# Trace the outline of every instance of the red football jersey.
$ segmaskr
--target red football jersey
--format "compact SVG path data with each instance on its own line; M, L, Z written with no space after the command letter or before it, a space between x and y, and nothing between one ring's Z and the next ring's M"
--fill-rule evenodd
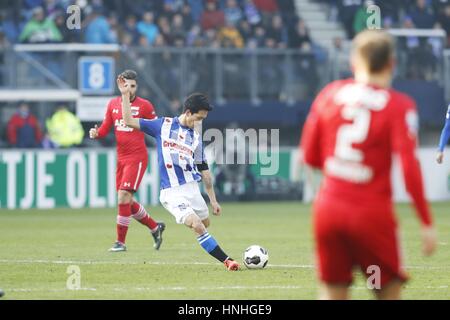
M144 139L145 135L142 131L125 126L123 122L122 114L121 97L117 97L110 100L107 107L104 120L98 131L98 137L101 138L108 134L113 125L117 143L117 152L119 160L127 158L139 159L148 157L147 150ZM136 97L131 103L132 116L138 118L153 119L157 118L153 105L148 100L138 97Z
M405 178L406 188L412 197L423 224L431 224L431 216L424 195L422 179L419 163L415 156L417 140L418 120L414 101L407 96L394 90L357 83L353 79L336 81L330 84L319 94L312 106L303 130L300 146L306 163L322 170L324 177L318 198L339 199L347 202L386 209L390 208L392 202L391 179L391 165L393 153L399 153Z

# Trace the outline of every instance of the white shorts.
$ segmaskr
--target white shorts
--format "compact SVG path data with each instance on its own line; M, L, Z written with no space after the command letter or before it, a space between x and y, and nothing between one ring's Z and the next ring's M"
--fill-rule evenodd
M197 182L193 181L182 185L161 190L160 195L160 201L164 208L170 212L175 217L177 224L184 224L186 217L194 212L201 220L208 218L209 212L207 204L202 196Z

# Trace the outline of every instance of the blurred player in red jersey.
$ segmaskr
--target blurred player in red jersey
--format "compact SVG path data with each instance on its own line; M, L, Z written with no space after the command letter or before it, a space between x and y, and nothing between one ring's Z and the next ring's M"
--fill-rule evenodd
M125 241L131 216L138 221L149 228L154 239L154 248L159 251L162 241L162 233L165 228L165 224L154 221L147 213L144 207L139 203L133 199L133 195L137 190L147 167L148 156L144 138L144 133L138 130L125 126L122 118L121 97L117 97L109 101L104 120L100 128L90 128L90 139L104 138L108 133L114 125L117 144L116 188L118 192L117 240L109 250L115 252L126 251ZM149 119L156 119L157 117L152 104L147 100L136 96L137 86L137 73L132 70L127 70L120 74L127 82L131 90L130 99L132 112L134 117Z
M355 79L335 81L322 90L314 102L303 129L300 146L303 152L303 159L308 165L322 170L324 177L319 191L314 202L314 228L319 277L321 281L320 299L349 299L349 287L352 281L352 267L358 267L371 281L378 299L400 299L402 284L407 278L402 266L396 220L393 207L390 174L393 153L398 153L402 166L406 188L412 198L422 225L423 254L431 255L436 247L436 236L429 207L425 199L420 166L415 154L417 141L418 121L415 104L411 98L390 88L394 66L394 50L393 39L383 31L363 31L354 39L351 60Z

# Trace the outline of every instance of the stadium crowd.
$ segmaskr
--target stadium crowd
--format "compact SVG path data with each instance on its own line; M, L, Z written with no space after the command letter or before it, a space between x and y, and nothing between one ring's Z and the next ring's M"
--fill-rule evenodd
M375 4L380 7L382 18L382 28L406 28L429 29L437 28L446 30L447 36L450 36L450 0L356 0L315 0L318 2L327 3L331 9L331 13L332 19L340 21L345 28L348 38L353 38L356 34L365 29L365 23L367 16L371 14L366 12L366 6Z
M328 54L311 38L307 24L298 14L293 0L135 0L131 2L122 0L1 0L0 5L0 48L18 43L64 43L68 42L95 43L116 43L126 47L161 47L238 48L292 48L308 54L300 59L296 58L292 68L296 77L302 80L291 79L300 98L313 97L319 86L318 67ZM331 21L339 22L344 28L349 40L366 27L367 6L375 4L381 7L383 28L429 29L444 29L450 36L450 0L313 0L318 3L325 4ZM207 93L211 88L211 73L205 68L194 68L187 79L180 79L177 60L169 54L155 55L151 61L148 57L135 60L142 69L150 68L158 77L158 84L163 88L172 88L167 94L175 109L181 107L177 90L183 81L192 84L199 83L195 88ZM399 42L406 53L404 77L408 79L428 80L434 78L444 43L433 38L420 38L412 35L404 38ZM283 65L269 60L277 57L268 56L260 59L258 77L265 80L260 95L263 100L282 100L283 92L286 88ZM247 75L242 72L245 60L231 59L223 62L224 85L226 89L225 99L242 98L242 90L249 92ZM75 3L81 10L81 29L69 30L66 25L67 13L66 8ZM63 74L63 69L54 58L44 64L57 75ZM193 65L210 65L211 61L201 55L192 60ZM7 76L5 70L0 70L0 86L5 85ZM341 46L345 39L335 39L335 47ZM4 68L3 54L0 49L0 69ZM300 83L306 84L305 94L301 93ZM6 141L6 132L2 132L0 136ZM5 125L9 116L2 121ZM15 144L9 141L10 147Z
M106 1L98 0L29 0L15 1L7 0L0 3L1 23L0 31L4 36L5 43L49 43L56 42L115 43L127 46L160 47L164 46L187 47L214 47L241 48L245 47L294 48L302 48L304 44L311 41L305 28L297 28L298 21L293 0L160 0L150 1L138 0L131 2L119 0ZM66 8L74 3L82 9L81 30L69 30L66 26Z

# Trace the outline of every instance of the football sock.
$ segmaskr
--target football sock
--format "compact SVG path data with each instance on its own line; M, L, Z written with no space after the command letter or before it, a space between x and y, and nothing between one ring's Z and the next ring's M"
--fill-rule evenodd
M215 239L207 232L202 235L198 237L197 236L197 240L204 250L206 251L212 256L221 262L223 262L228 259L228 257L223 251L217 243Z
M131 209L132 217L138 221L142 224L147 226L152 232L156 231L158 226L157 222L150 217L143 206L139 203L135 201L133 201L131 205Z
M130 222L131 208L130 204L120 204L118 205L119 209L119 213L117 217L117 241L121 242L123 245L125 242L126 236Z

